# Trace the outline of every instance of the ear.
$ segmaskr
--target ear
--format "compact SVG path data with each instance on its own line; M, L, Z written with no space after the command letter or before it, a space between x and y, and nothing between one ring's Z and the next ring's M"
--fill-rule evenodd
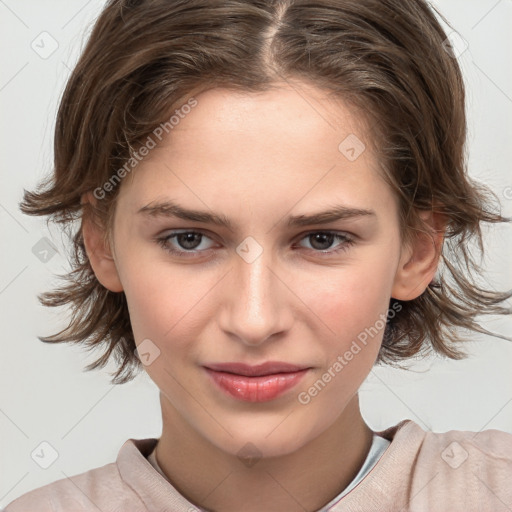
M115 261L105 235L105 229L100 226L95 220L92 215L84 215L82 218L82 233L87 254L92 268L98 280L104 287L113 292L119 292L123 291L123 286L119 277ZM81 203L90 202L94 205L96 204L96 199L90 192L83 195L81 199Z
M401 256L395 277L392 290L391 297L400 300L406 301L414 299L421 295L433 279L437 270L446 228L446 219L443 215L429 211L423 211L418 214L430 227L430 233L420 232L412 243L408 245Z

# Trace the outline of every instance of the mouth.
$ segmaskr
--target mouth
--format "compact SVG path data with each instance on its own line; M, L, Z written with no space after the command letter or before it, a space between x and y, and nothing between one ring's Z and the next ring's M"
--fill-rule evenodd
M282 362L267 362L255 366L251 366L243 363L218 363L205 365L204 369L216 386L219 389L229 396L236 399L249 402L265 402L277 398L297 385L311 368Z

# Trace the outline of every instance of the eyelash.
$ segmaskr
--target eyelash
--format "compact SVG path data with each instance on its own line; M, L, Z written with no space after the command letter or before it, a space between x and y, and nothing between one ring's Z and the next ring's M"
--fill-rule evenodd
M185 231L173 232L163 237L157 237L155 240L165 251L175 256L187 258L195 258L197 254L208 251L209 249L202 251L192 250L188 251L175 249L170 247L169 241L179 235L188 234L197 234L207 238L207 235L199 231L194 231ZM304 234L299 241L316 234L321 234L334 235L334 237L343 242L339 247L340 248L330 251L323 251L312 249L306 249L322 255L327 254L327 257L341 253L346 251L355 243L355 239L350 236L331 231L311 231L311 232Z

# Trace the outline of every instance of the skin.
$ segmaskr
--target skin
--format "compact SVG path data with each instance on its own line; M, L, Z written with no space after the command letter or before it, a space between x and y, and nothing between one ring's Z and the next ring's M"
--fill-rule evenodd
M145 369L159 389L164 429L156 449L157 460L173 485L192 502L211 511L233 512L316 511L342 491L356 475L370 448L373 433L361 416L357 391L373 367L382 341L381 329L309 403L302 405L297 395L309 389L349 348L358 335L387 313L391 297L409 301L420 295L435 275L443 230L437 217L421 214L439 234L420 236L414 244L405 246L400 241L397 199L378 173L376 160L360 118L340 100L335 102L312 85L282 83L278 89L258 94L216 89L197 95L198 104L120 185L111 243L104 243L104 231L87 219L82 222L86 248L97 279L109 290L125 292L136 343L149 338L161 352ZM202 367L205 363L238 361L253 364L273 360L313 367L297 386L277 399L261 403L245 403L223 394L209 379ZM135 212L144 205L171 199L184 207L223 214L235 224L233 230L201 222L170 218L149 218ZM296 228L286 227L287 216L317 212L337 204L373 209L376 215ZM172 230L198 230L202 234L187 245L175 237L168 244L176 250L189 251L194 257L172 256L153 239L170 234ZM366 144L366 150L354 161L349 161L337 147L351 133ZM235 249L250 235L262 249L261 255L248 264ZM353 235L356 243L334 254L346 242L335 238L323 242L310 235L328 230ZM250 467L236 455L248 442L255 446L261 458ZM96 201L89 193L83 200Z

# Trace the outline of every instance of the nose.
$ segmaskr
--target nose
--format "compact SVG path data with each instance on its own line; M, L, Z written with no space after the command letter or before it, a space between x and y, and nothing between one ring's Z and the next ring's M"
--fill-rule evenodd
M293 320L290 299L293 294L279 274L277 266L273 264L270 252L264 250L260 256L253 261L249 262L235 254L234 259L234 267L228 276L229 282L225 284L222 300L223 310L220 316L222 329L243 344L254 347L275 339L289 329Z

